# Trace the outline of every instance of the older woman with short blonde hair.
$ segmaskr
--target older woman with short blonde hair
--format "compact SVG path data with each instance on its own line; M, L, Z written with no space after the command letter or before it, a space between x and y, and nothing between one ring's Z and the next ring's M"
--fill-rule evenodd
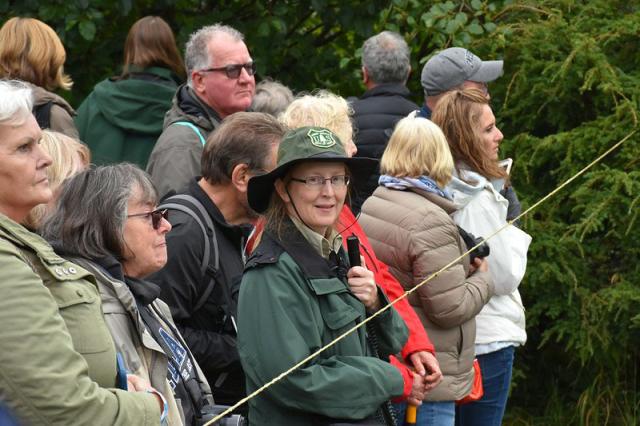
M494 286L489 274L486 260L477 258L472 263L469 256L458 259L467 249L458 229L450 216L456 209L445 185L451 180L454 163L443 133L433 122L423 118L408 117L399 121L382 157L380 185L363 205L360 221L376 253L406 290L414 288L446 265L453 264L409 296L409 301L435 346L436 354L443 376L442 383L427 395L419 413L419 424L428 424L453 426L455 418L455 401L464 397L470 393L474 377L473 361L474 357L475 317L494 293Z
M303 126L318 126L330 129L338 136L343 143L349 156L355 155L357 149L353 141L353 128L351 118L353 111L345 99L328 91L321 90L313 94L307 94L300 96L294 100L280 116L280 120L286 125L291 128L295 128Z
M52 92L58 89L69 90L73 84L71 77L64 73L63 65L66 59L66 54L63 44L54 30L42 21L33 18L15 17L8 20L0 29L0 78L18 79L30 83L34 98L34 113L40 127L60 132L77 139L79 135L72 118L76 113L67 101Z

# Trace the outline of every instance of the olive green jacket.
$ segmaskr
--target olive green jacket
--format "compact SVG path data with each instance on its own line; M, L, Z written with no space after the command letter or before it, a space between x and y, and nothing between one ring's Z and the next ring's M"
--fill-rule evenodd
M247 380L247 392L251 393L357 324L366 318L364 305L357 299L329 261L319 255L295 228L291 227L286 244L274 239L266 232L247 265L240 289L238 315L238 340L240 357ZM299 368L249 402L249 420L251 425L301 425L326 424L338 419L357 420L373 415L383 402L403 393L403 379L400 371L387 362L372 356L368 345L366 328L362 327ZM372 321L377 330L380 355L385 358L401 349L408 336L407 328L395 310L389 309Z
M100 300L94 277L82 268L57 256L47 242L5 216L0 214L0 324L0 397L24 424L45 425L158 425L160 421L160 410L154 395L113 389L116 383L116 358L114 345L102 316Z

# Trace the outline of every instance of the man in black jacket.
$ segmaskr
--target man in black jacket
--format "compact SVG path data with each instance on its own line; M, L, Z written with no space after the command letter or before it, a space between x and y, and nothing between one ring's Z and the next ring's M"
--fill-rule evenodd
M362 75L367 91L352 104L356 131L355 140L358 150L356 157L367 157L380 159L396 122L419 107L409 99L411 94L405 85L411 71L410 60L410 52L406 42L399 34L389 31L384 31L364 41L362 52ZM375 173L365 182L353 182L356 186L352 198L352 210L357 213L365 199L374 191L378 184L379 173Z
M198 218L170 207L169 219L173 228L166 238L168 250L168 262L163 269L151 276L150 280L160 285L162 289L161 298L170 306L174 320L208 380L217 404L232 405L245 396L245 379L241 367L237 350L235 321L238 291L245 263L245 245L258 215L248 205L246 192L249 178L275 168L276 150L286 130L275 118L263 113L240 112L228 117L208 139L202 155L202 177L194 178L187 187L176 196L171 194L160 205L179 204L188 207ZM192 201L183 204L185 197ZM202 226L209 221L212 226ZM208 246L209 258L205 255Z

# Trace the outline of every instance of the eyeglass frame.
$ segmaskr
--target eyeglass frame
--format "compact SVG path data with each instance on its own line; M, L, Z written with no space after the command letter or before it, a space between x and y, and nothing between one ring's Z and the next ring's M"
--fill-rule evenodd
M160 227L163 218L168 221L169 215L169 209L154 209L156 210L128 215L127 214L127 218L138 217L151 217L152 226L154 230L158 230Z
M291 177L290 180L295 182L304 183L307 188L312 189L320 189L325 186L325 185L328 180L333 188L345 188L349 186L350 180L350 176L345 174L346 175L337 175L326 178L319 176L311 176L304 178L299 178ZM323 183L312 184L314 183L308 183L309 179L314 179L316 178L321 179ZM337 178L340 178L344 179L344 185L340 184L336 184L333 180Z
M224 72L227 78L232 79L238 79L242 72L242 68L246 71L249 76L254 76L257 70L256 62L252 61L244 64L231 64L221 67L214 67L198 70L198 72ZM234 74L237 72L237 75Z

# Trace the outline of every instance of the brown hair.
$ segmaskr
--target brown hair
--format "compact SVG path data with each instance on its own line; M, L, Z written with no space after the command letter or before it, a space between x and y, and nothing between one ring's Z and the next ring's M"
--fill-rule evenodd
M278 239L282 240L284 235L286 235L284 227L286 219L289 215L284 202L275 189L272 192L268 208L264 211L265 223L265 231L268 231L275 235ZM285 185L288 185L290 178L288 174L282 178Z
M168 24L161 18L156 16L147 16L140 19L133 24L129 31L125 42L124 51L124 60L123 77L131 72L130 67L134 66L142 68L146 68L152 66L157 66L169 68L177 75L181 77L185 77L185 67L181 56L176 46L175 38L172 30Z
M440 99L433 111L432 119L442 130L446 137L457 168L463 163L486 178L508 178L506 172L499 166L498 161L490 158L484 148L479 135L480 129L479 121L482 111L482 106L490 103L483 92L477 89L465 89L463 90L454 90L447 93Z
M204 148L201 160L201 175L211 184L224 184L230 182L233 169L239 164L245 164L252 170L264 170L270 155L271 147L275 144L279 144L286 131L286 127L274 117L266 113L250 112L238 112L226 118L220 126L209 137Z
M73 83L70 77L63 72L63 65L66 59L66 53L61 41L53 29L41 21L31 18L14 17L7 21L0 30L0 77L23 80L51 91L60 88L67 90L71 88Z

